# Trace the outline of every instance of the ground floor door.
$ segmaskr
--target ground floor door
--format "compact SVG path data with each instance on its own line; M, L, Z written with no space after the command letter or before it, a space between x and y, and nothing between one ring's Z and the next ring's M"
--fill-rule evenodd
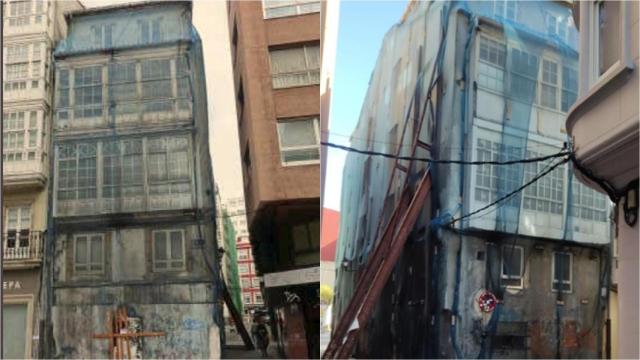
M31 356L26 354L27 342L27 318L28 304L8 304L4 303L2 311L3 317L2 345L2 358L7 359L23 359Z

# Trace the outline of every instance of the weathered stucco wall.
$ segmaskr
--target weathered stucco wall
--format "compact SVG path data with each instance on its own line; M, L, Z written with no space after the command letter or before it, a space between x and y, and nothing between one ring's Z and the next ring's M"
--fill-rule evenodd
M154 304L126 304L130 316L141 317L144 331L160 331L165 332L165 336L143 338L143 358L219 358L220 354L211 354L208 350L217 348L210 341L219 341L218 337L210 337L210 334L219 334L213 315L216 310L214 304L195 304L191 303L183 304L170 303ZM65 306L53 306L53 321L60 326L54 327L54 337L56 341L56 354L65 358L109 358L108 341L101 339L92 339L93 334L108 333L106 320L108 311L114 311L114 305L69 305Z

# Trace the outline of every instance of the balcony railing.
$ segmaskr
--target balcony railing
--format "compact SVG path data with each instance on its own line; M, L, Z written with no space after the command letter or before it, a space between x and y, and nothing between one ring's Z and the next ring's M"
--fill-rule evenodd
M34 261L41 260L42 254L43 235L42 231L21 230L17 231L10 231L2 234L3 240L3 260L7 261L20 260L29 260Z

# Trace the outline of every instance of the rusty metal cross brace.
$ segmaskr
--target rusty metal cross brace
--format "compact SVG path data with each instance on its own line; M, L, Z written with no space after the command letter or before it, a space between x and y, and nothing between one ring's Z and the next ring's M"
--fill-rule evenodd
M132 359L131 348L131 341L133 338L146 337L152 337L165 336L165 332L147 332L131 333L133 332L120 333L121 329L128 329L128 318L126 309L122 308L117 309L115 316L109 310L108 319L109 333L101 334L94 334L93 339L104 339L109 340L110 359L126 359Z

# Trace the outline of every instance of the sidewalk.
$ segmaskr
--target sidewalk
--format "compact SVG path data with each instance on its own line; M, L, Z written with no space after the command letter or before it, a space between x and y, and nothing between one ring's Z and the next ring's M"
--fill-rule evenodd
M251 350L247 350L242 346L232 345L226 347L223 349L222 358L225 359L262 359L259 349ZM269 359L279 359L277 349L275 344L270 344L267 351Z

